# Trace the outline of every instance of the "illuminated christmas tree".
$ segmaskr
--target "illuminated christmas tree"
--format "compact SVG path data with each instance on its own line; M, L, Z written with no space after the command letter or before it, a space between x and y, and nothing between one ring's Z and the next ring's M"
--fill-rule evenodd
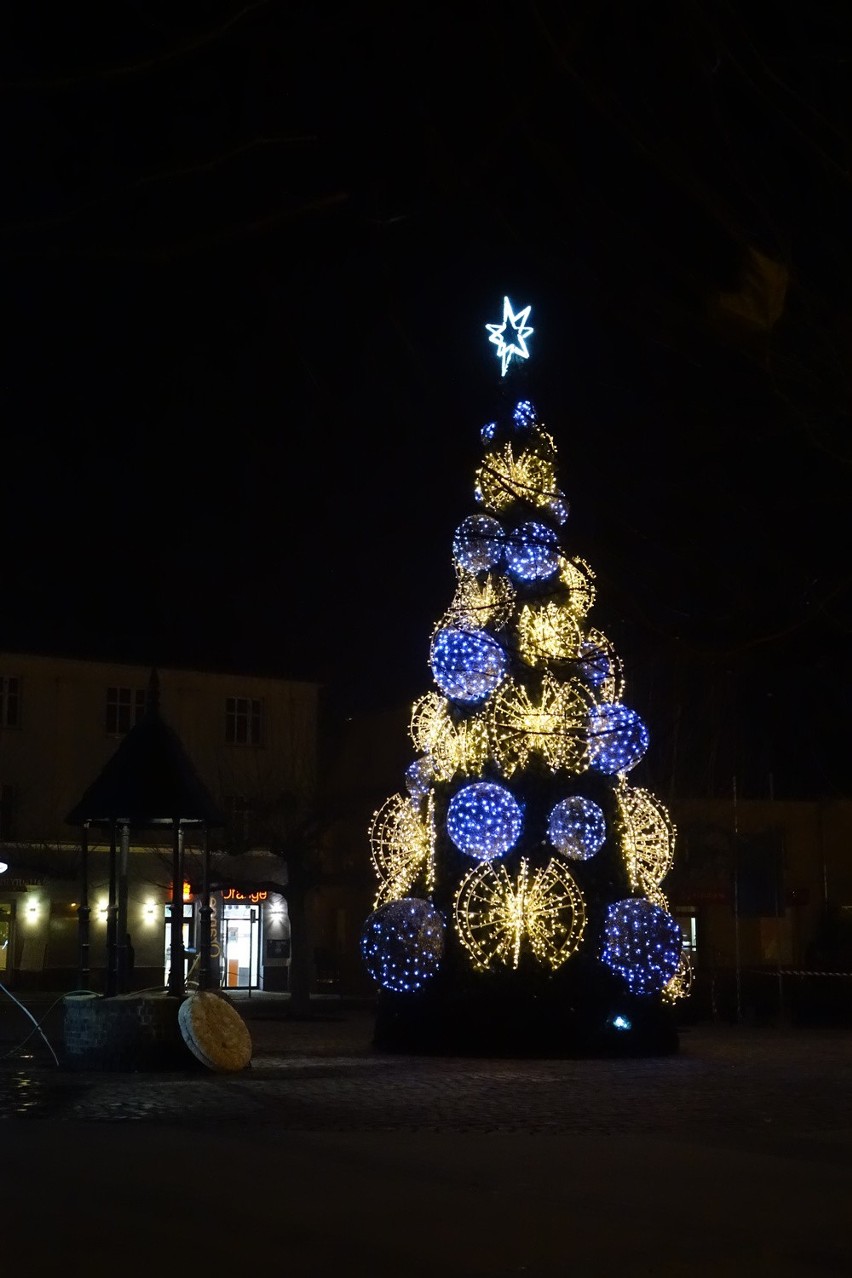
M675 830L661 801L627 779L649 746L647 727L626 701L624 671L612 644L591 620L595 598L594 571L564 545L568 503L557 482L555 444L530 401L505 397L506 410L481 430L484 455L475 477L474 506L452 536L456 592L432 634L428 655L434 686L414 704L409 730L415 753L402 790L384 802L371 823L372 861L378 880L374 911L363 926L362 956L378 987L376 1044L395 1050L547 1052L664 1052L678 1046L671 1005L688 991L690 976L679 925L669 912L662 883L672 863ZM502 323L487 325L505 377L528 353L530 307L515 313L505 298Z

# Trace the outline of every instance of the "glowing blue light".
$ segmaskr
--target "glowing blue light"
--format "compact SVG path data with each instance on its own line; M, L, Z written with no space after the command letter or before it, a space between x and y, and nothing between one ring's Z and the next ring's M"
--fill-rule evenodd
M641 996L660 993L678 968L684 935L677 921L668 913L644 898L629 898L608 906L604 927L604 943L600 960L624 978L632 994Z
M384 988L397 993L416 992L438 972L444 952L444 925L441 915L428 901L416 898L403 898L385 904L371 914L363 927L360 944L362 956L371 978Z
M557 494L548 503L547 508L549 512L560 526L564 524L567 520L569 515L569 505L563 494Z
M532 403L527 400L519 402L516 406L513 413L513 419L516 427L520 429L534 425L536 417L536 411Z
M529 521L518 526L506 541L506 556L509 573L523 581L537 581L546 580L557 572L559 565L558 539L555 531L543 524L535 521Z
M588 860L600 850L606 838L606 825L603 811L595 802L579 796L572 796L558 803L551 811L548 826L548 836L553 846L562 854L572 859Z
M582 645L578 666L580 674L595 688L600 687L609 675L611 666L609 658L598 646L586 640Z
M485 631L470 632L449 627L438 631L432 643L430 661L435 683L448 698L467 704L475 704L486 699L502 680L506 672L507 660L503 648Z
M523 825L522 811L512 794L504 787L493 783L478 782L463 787L452 797L447 812L447 831L454 844L463 852L480 860L491 860L504 854L516 843Z
M405 773L405 782L408 792L412 798L420 799L429 793L434 777L434 770L431 758L427 755L423 755L410 764Z
M632 1029L632 1023L630 1019L620 1014L618 1014L612 1017L609 1022L616 1030L625 1031Z
M493 440L496 433L497 427L496 421L492 421L483 425L480 432L482 443L489 443Z
M489 341L497 346L497 354L501 361L501 375L505 376L512 358L526 359L530 356L525 340L535 331L526 324L532 307L528 306L515 314L508 297L504 297L502 323L485 325L490 333Z
M505 537L502 526L495 518L485 515L472 515L463 520L456 531L453 541L453 553L458 563L469 572L474 573L485 571L498 567L503 558L503 544Z
M590 713L589 728L589 754L591 766L606 776L628 771L638 763L648 748L649 735L646 727L636 712L619 703L596 706Z

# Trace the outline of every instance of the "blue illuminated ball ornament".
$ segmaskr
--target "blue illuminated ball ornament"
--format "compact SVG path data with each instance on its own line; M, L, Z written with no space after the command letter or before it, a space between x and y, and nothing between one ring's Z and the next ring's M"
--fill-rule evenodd
M494 439L496 433L497 427L496 421L492 421L482 426L480 433L482 442L488 444Z
M420 799L428 794L434 779L434 770L431 758L427 755L423 755L410 764L405 773L405 784L411 798Z
M593 643L587 641L582 644L578 665L580 673L595 689L603 684L610 673L610 660L606 653Z
M477 782L461 788L451 799L447 813L447 830L451 839L459 850L480 860L491 860L504 854L515 844L521 832L523 821L521 809L510 791L495 783Z
M606 776L628 771L635 766L646 752L649 742L648 730L636 712L619 703L598 705L591 711L589 721L589 754L591 766Z
M382 905L368 917L361 934L361 954L371 978L386 990L399 993L416 992L437 973L444 953L444 925L441 915L428 901L416 898L403 898Z
M509 573L518 579L525 581L537 581L546 580L557 572L559 565L558 537L555 531L544 524L534 521L529 521L518 526L506 541L506 556Z
M532 403L527 400L519 402L516 406L513 413L513 418L516 428L520 429L534 425L536 417L536 411Z
M548 836L553 846L562 854L575 860L588 860L599 851L606 837L606 825L603 811L595 802L579 796L573 796L559 802L551 811L548 826Z
M453 554L458 563L469 572L474 573L490 570L499 566L503 557L503 546L505 535L499 521L487 515L472 515L463 520L456 531L453 541Z
M601 961L624 978L632 994L641 996L659 993L668 983L678 968L683 940L681 929L675 919L665 911L644 898L629 898L608 906L604 926L604 942Z
M507 659L503 649L490 635L482 631L471 632L449 627L438 631L431 646L430 662L435 682L448 699L474 705L486 699L502 680L506 672Z

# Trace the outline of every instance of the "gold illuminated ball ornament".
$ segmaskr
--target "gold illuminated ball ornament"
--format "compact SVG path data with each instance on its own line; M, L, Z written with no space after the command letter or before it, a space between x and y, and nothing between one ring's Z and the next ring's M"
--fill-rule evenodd
M532 667L543 669L554 663L561 664L576 660L581 654L583 642L579 625L576 617L566 604L547 601L522 604L519 612L516 631L518 655Z
M436 783L449 782L459 774L469 775L481 773L489 757L489 735L488 720L483 712L458 719L453 717L451 703L437 693L431 692L426 694L414 704L410 726L410 736L417 752L428 757Z
M438 628L446 627L472 630L487 629L496 634L505 628L514 614L516 595L515 588L507 577L490 572L475 575L459 569L456 591L447 613Z
M379 884L374 904L378 906L386 902L408 894L421 878L428 891L433 885L433 872L434 818L432 793L428 792L425 799L425 811L421 812L420 804L417 799L396 795L391 796L373 816L369 831L372 848L372 862Z
M650 897L656 891L673 864L675 836L675 828L663 803L646 789L629 787L622 777L616 791L617 810L621 825L621 844L631 890L643 892Z
M539 758L550 771L579 775L588 769L588 730L589 716L594 704L590 691L577 678L562 682L548 671L541 678L537 689L507 680L494 696L487 714L494 763L506 777Z
M553 859L542 868L531 872L527 860L522 858L516 876L504 864L487 862L468 873L459 885L454 904L454 915L459 936L477 970L482 971L508 966L517 970L523 948L527 946L535 959L551 970L559 968L578 948L586 924L585 903L576 882L565 865Z

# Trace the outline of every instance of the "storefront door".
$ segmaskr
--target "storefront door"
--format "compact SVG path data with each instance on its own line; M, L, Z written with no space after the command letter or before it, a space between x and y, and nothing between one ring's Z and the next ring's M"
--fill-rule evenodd
M226 988L241 989L259 988L259 911L257 907L242 903L226 902L223 907L223 940L222 971L223 983Z

